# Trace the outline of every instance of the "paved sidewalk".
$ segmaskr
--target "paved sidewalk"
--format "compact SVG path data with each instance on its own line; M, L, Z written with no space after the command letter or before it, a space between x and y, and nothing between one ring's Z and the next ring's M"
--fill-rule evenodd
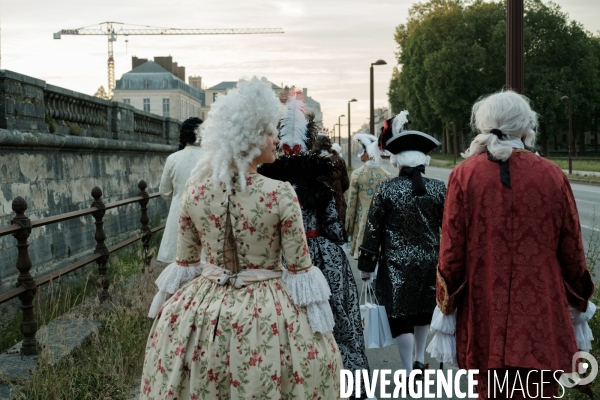
M590 176L600 176L600 172L588 171L573 170L573 175ZM568 174L568 169L563 169L564 174Z

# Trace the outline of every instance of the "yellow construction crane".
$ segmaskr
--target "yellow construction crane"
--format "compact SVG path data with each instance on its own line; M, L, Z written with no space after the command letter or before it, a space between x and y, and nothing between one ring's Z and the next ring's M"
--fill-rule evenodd
M284 33L281 28L258 28L236 29L189 29L167 28L153 27L145 26L141 29L125 29L121 26L117 31L113 25L124 25L126 23L114 22L105 22L98 24L100 28L90 29L86 27L74 29L64 29L54 34L54 39L61 39L61 35L73 35L77 36L86 35L93 35L97 36L102 35L108 36L108 94L111 99L115 85L115 73L113 44L116 40L118 35L123 35L127 36L132 35L221 35L244 34L269 34Z

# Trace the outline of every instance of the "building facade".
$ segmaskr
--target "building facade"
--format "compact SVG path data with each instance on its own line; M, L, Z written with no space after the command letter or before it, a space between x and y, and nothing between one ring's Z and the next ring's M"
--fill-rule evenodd
M134 65L138 62L137 66L127 73L123 74L122 78L116 81L116 86L112 100L129 104L139 109L161 116L174 118L183 121L188 118L195 117L205 119L209 108L205 103L205 91L189 85L172 72L175 67L179 75L186 72L180 67L172 66L172 71L167 70L154 61L139 62L144 60L135 58Z
M225 81L220 83L205 90L206 105L209 107L216 99L219 94L225 94L230 90L236 87L237 82L233 81ZM273 91L279 96L284 89L272 83L271 83Z

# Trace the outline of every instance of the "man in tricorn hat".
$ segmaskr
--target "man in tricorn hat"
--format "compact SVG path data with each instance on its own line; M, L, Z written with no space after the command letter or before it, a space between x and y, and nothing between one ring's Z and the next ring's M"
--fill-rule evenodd
M413 369L425 370L424 357L427 334L436 303L435 296L436 269L440 240L440 232L445 196L445 185L441 181L422 177L430 158L427 154L440 144L435 138L421 132L405 130L408 124L407 110L398 115L386 121L379 142L380 149L391 152L390 162L400 169L399 176L382 182L374 195L367 219L364 238L360 247L358 267L363 278L367 278L379 262L377 276L376 295L379 303L385 306L392 334L397 343L402 363L408 375ZM414 364L412 351L416 347Z

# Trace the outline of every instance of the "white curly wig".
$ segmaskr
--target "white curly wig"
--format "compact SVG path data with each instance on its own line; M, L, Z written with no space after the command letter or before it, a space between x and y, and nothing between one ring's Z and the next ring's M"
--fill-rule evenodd
M495 159L505 161L512 155L511 140L523 138L524 143L529 147L534 147L536 138L537 120L537 114L531 109L528 98L510 90L506 90L488 96L481 99L474 104L471 117L471 127L479 133L472 141L469 148L461 155L465 158L488 150ZM504 140L500 140L495 134L489 133L493 129L499 129L503 134Z
M276 136L278 131L277 126L279 120L286 112L286 108L280 101L272 89L272 85L264 78L253 77L249 80L240 79L235 88L224 95L219 95L211 107L206 120L200 128L201 145L207 154L192 171L192 176L201 179L212 176L215 186L224 183L228 192L231 192L232 177L238 173L242 191L246 189L246 177L249 166L254 159L261 154L261 149L266 146L267 136Z

